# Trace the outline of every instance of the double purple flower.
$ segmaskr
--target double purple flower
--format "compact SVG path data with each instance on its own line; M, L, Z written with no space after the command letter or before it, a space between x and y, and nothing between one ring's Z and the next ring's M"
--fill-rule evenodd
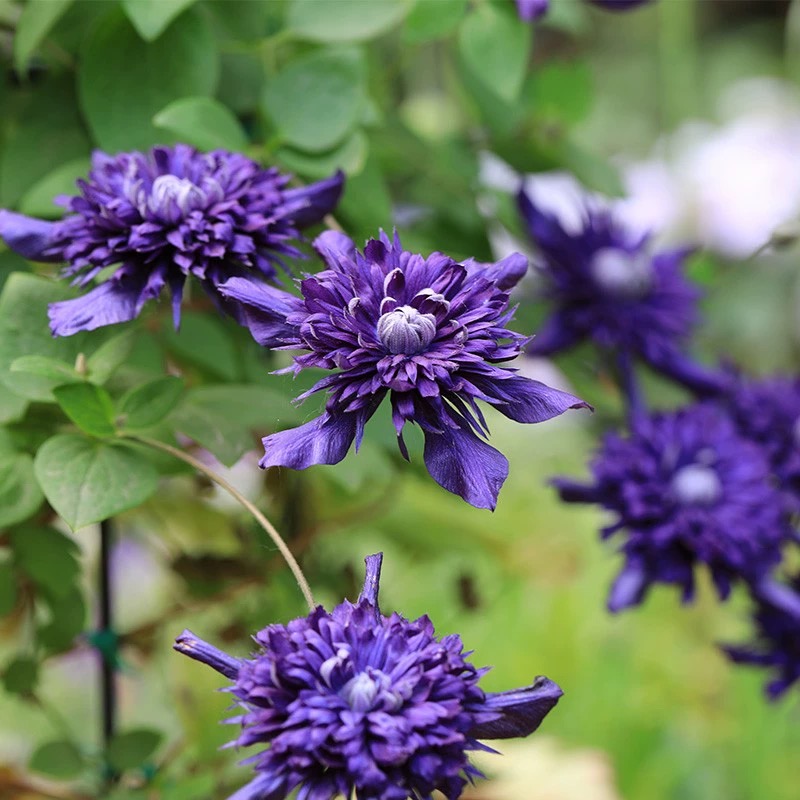
M280 466L303 469L315 464L336 464L344 458L354 440L358 448L366 423L388 395L400 452L408 459L402 431L407 422L419 424L425 436L424 461L431 475L440 485L478 507L493 508L508 471L507 459L484 441L489 431L477 401L486 402L511 419L526 423L540 422L586 404L574 396L520 376L502 365L518 356L528 339L506 328L514 310L509 308L509 291L525 273L528 261L517 253L496 264L458 263L438 252L426 258L404 251L397 236L368 241L362 255L347 236L328 230L313 243L328 268L300 282L301 298L267 285L234 278L221 287L222 294L242 304L245 319L255 339L264 346L304 351L289 370L316 368L334 371L297 399L322 391L329 393L324 414L302 426L265 437L261 467Z
M80 195L62 200L69 212L61 221L48 222L0 210L0 235L13 250L33 261L66 262L65 275L81 288L90 285L106 267L115 267L111 276L81 297L51 305L49 311L52 334L63 336L135 318L148 299L157 298L165 286L171 291L175 326L179 323L182 294L187 277L194 276L218 305L226 305L217 290L219 284L236 275L265 280L274 277L280 256L300 256L293 242L300 237L299 229L322 219L337 203L344 181L341 173L310 186L288 189L289 177L272 168L265 169L242 155L219 150L204 154L181 144L171 147L157 147L148 153L133 152L110 156L96 151L87 181L78 181Z
M486 669L478 669L468 662L459 635L438 639L426 615L412 622L397 614L383 616L377 606L382 555L368 556L364 588L356 604L345 601L328 614L322 607L286 625L270 625L254 637L259 649L250 659L233 658L185 630L175 643L176 650L215 669L234 683L229 690L243 710L241 715L231 720L242 728L232 745L260 749L244 763L252 764L257 776L229 800L282 800L295 789L302 800L331 800L338 796L375 800L402 800L429 797L437 789L450 800L458 799L467 781L482 774L468 761L469 750L488 749L477 740L526 736L536 730L563 692L548 678L537 677L531 686L506 692L485 694L477 684Z
M552 313L527 349L530 354L548 356L568 349L586 340L613 354L626 366L637 357L658 371L701 394L720 393L726 384L724 377L707 370L685 355L684 350L690 334L698 319L697 302L700 293L683 276L683 263L690 250L686 248L652 253L648 236L630 232L616 220L609 208L585 205L579 230L567 230L556 216L538 206L523 189L517 198L522 217L540 254L539 270L543 283L543 296L552 305Z
M733 581L739 579L800 619L800 596L785 590L771 578L771 572L781 560L782 546L796 538L778 489L773 484L770 463L760 446L740 436L733 421L719 404L702 403L673 412L650 415L637 420L629 436L607 435L591 466L594 482L585 484L561 477L553 481L564 501L598 504L614 514L613 522L602 530L603 537L622 535L625 564L610 593L609 608L614 612L639 603L652 583L678 584L686 602L693 598L695 564L706 563L721 598L727 598Z

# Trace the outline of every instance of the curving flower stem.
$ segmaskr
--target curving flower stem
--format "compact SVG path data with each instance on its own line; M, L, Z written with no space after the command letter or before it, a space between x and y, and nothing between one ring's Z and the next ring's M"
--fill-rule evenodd
M630 352L622 348L617 355L617 363L622 392L626 401L629 423L632 425L645 414L645 407L641 392L635 373Z
M315 609L316 605L309 585L299 565L280 534L272 524L256 506L240 493L233 485L200 461L187 453L166 443L157 440L139 436L128 436L127 438L145 445L168 453L199 471L226 491L255 518L268 535L280 552L292 572L301 591L311 611Z

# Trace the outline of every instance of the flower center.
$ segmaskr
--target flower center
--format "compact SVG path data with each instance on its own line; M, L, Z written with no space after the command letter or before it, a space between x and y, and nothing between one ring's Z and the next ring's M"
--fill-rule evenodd
M722 485L717 473L713 468L700 464L690 464L679 469L672 478L671 487L680 505L695 506L708 506L714 504L720 497L722 493Z
M368 671L360 672L348 681L341 689L341 695L353 711L360 712L365 712L371 709L381 691L389 687L390 681L387 675L379 670L368 669Z
M153 183L150 198L150 205L153 212L168 217L174 217L177 209L179 216L185 216L191 211L204 205L206 201L206 196L202 189L188 179L167 174L157 177Z
M420 313L417 309L410 306L400 306L394 310L383 314L379 319L377 325L377 333L382 343L391 354L413 355L426 349L436 334L436 319L433 315Z
M652 286L654 276L650 259L646 254L640 253L632 254L617 248L605 248L596 252L590 266L591 276L598 287L609 294L620 298L634 299L644 297Z

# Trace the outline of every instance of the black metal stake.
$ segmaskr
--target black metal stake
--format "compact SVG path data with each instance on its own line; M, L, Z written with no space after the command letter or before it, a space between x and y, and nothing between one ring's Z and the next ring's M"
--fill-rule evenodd
M111 580L110 571L110 554L112 545L113 531L111 520L104 520L100 525L99 601L99 621L100 635L104 640L111 641L114 635ZM101 648L101 705L103 741L106 749L115 733L117 704L116 687L116 666L112 648Z

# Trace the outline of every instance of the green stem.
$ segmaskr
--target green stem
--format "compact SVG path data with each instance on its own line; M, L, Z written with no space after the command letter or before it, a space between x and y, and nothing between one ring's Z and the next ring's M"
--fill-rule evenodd
M700 73L697 61L696 5L694 0L670 0L658 4L658 42L660 79L662 99L662 126L670 129L675 127L681 120L697 111Z
M202 473L226 491L255 518L268 535L280 552L293 574L302 593L311 611L315 609L316 605L309 585L299 565L280 534L272 524L256 506L239 492L236 488L222 477L200 461L187 453L166 443L153 439L137 436L129 436L132 440L170 454Z

